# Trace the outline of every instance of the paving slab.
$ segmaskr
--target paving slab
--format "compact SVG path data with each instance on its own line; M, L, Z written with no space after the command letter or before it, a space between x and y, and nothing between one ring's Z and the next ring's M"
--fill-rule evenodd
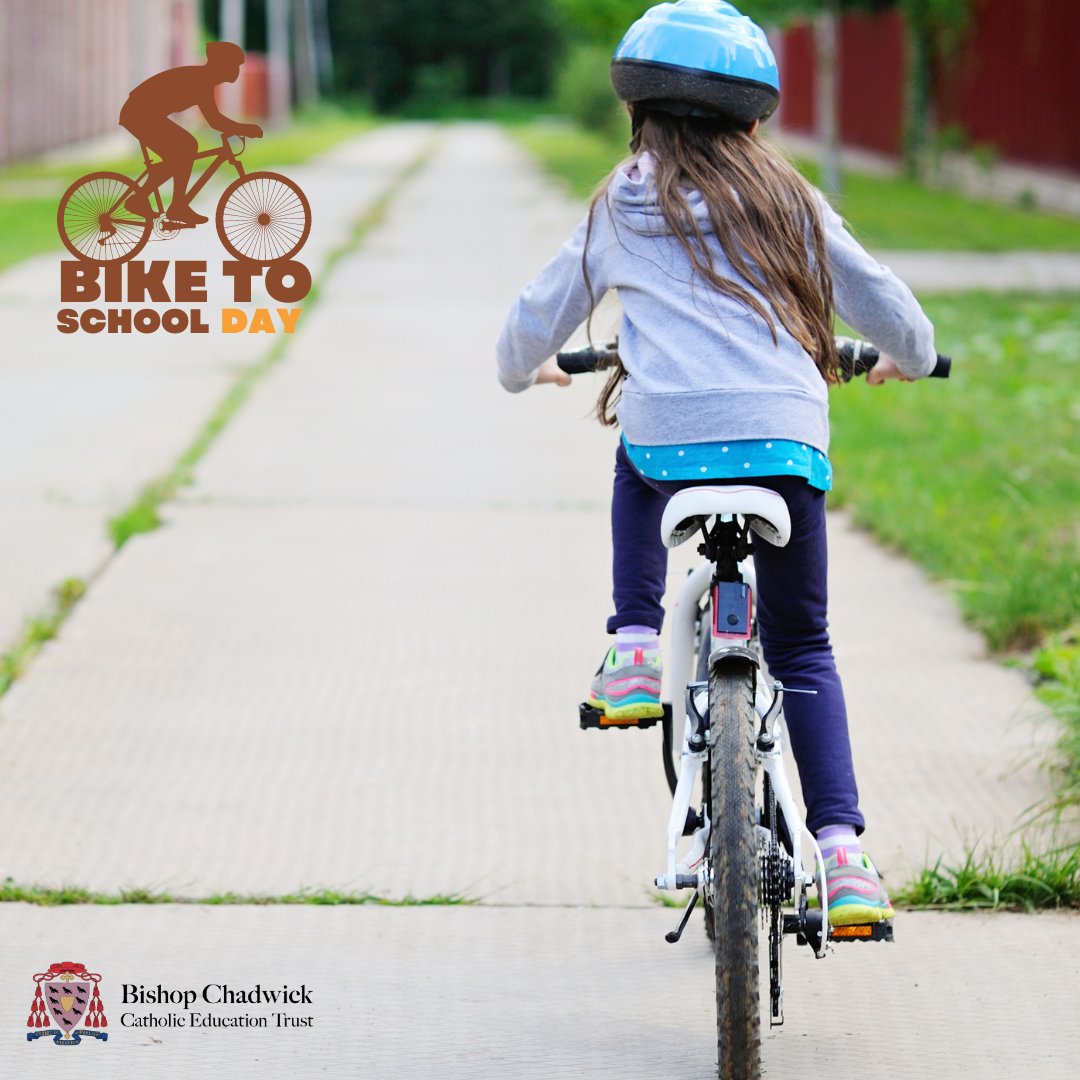
M586 419L595 384L506 396L495 383L491 347L512 294L559 241L553 227L577 217L496 128L451 128L429 168L410 182L381 228L340 265L294 348L208 454L192 491L168 511L168 527L130 543L0 710L0 871L24 882L76 882L102 890L139 885L197 897L224 890L264 893L330 886L393 896L462 893L491 902L644 906L663 857L666 804L657 732L578 732L575 709L603 646L609 593L607 505L614 437ZM947 599L915 569L833 517L833 628L848 695L871 850L898 880L943 852L956 859L973 839L1003 840L1019 815L1048 792L1039 767L1051 737L1021 676L988 660ZM38 819L41 776L50 774L58 743L39 738L45 719L86 779L84 813L95 825L76 846L26 845L21 839ZM463 258L476 221L483 221L483 259ZM694 555L682 549L671 562L675 586Z
M1080 290L1080 253L1064 252L1033 252L1017 251L1000 253L911 251L875 251L876 256L919 293L960 293L975 290L993 292L1027 291L1048 293Z
M90 576L102 563L106 518L128 504L140 487L169 468L199 429L240 369L255 360L270 346L264 336L210 334L194 339L186 335L65 335L58 332L60 241L55 252L31 259L0 274L0 317L4 319L6 348L0 353L0 549L4 554L0 593L0 645L7 646L28 614L44 607L48 590L68 576ZM285 170L304 188L314 209L312 234L302 256L316 275L331 251L343 243L350 223L381 194L390 179L414 157L430 134L429 125L388 126L346 143L317 162ZM207 241L206 228L147 246L145 258L206 259L212 264L225 255L216 239ZM213 324L220 306L230 304L220 273L209 274L209 302L197 306ZM256 304L266 295L259 286L253 295Z
M77 1057L79 1075L92 1080L159 1080L212 1074L252 1080L331 1075L387 1080L433 1080L610 1078L705 1080L716 1075L713 957L696 918L676 948L662 941L676 914L666 910L431 908L426 909L133 907L44 909L4 904L0 920L7 946L0 981L0 1012L8 1025L0 1047L0 1068L5 1076L44 1077ZM763 1037L765 1076L828 1080L842 1061L858 1060L863 1071L899 1080L939 1076L1023 1080L1073 1077L1080 1041L1073 990L1080 975L1075 947L1080 918L1066 915L921 915L902 916L894 945L839 945L821 962L790 945L785 954L785 1024ZM88 1040L76 1048L22 1040L37 972L65 958L101 974L100 993L109 1022L107 1043ZM283 1008L264 1005L124 1005L123 984L182 991L222 983L234 989L306 987L312 1003ZM132 1021L192 1014L266 1018L268 1027L146 1027ZM313 1018L310 1028L277 1028L274 1013Z

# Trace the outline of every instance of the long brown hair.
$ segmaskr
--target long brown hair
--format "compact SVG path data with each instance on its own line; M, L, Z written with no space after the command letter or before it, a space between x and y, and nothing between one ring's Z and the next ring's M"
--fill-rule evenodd
M778 321L810 355L826 382L836 382L838 361L834 340L832 286L819 210L813 189L780 152L745 128L723 118L681 117L637 105L633 112L632 159L649 150L656 160L655 183L659 207L669 229L686 254L693 270L711 287L749 308L767 324L776 344ZM701 192L713 232L736 276L725 277L715 271L708 243L686 197L689 190ZM615 426L614 410L625 373L620 363L613 370L597 401L596 414L602 424ZM590 321L595 299L586 261L595 212L617 170L605 180L592 199L582 265L590 300ZM751 283L765 302L742 283Z

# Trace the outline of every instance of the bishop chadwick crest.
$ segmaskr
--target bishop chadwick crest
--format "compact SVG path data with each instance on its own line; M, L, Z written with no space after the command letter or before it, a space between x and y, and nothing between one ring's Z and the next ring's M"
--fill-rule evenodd
M48 1035L56 1045L78 1045L83 1037L90 1037L104 1041L108 1040L108 1034L101 1030L108 1026L97 983L101 981L101 974L88 972L83 964L70 962L52 963L46 972L33 975L36 987L26 1027L36 1029L27 1033L28 1042Z

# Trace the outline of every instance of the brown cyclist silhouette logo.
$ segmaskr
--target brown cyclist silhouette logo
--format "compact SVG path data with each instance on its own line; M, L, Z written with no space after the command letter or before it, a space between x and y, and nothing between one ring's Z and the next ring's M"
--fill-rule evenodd
M242 48L230 42L209 42L206 47L206 64L176 67L154 75L134 88L121 110L118 122L139 141L146 168L135 180L114 172L95 172L77 179L63 195L58 208L58 228L65 247L77 258L100 265L127 261L137 255L151 238L168 239L209 219L191 209L191 202L223 164L231 165L239 175L220 196L215 216L218 235L225 248L236 260L264 265L293 258L307 240L311 223L310 205L295 182L278 173L263 171L247 173L239 160L248 137L262 137L259 125L239 123L223 115L215 105L215 86L236 80L245 57ZM221 134L221 146L199 152L197 139L170 118L172 114L197 106L208 124ZM164 207L159 187L171 177L173 198L167 211ZM210 159L207 167L188 190L193 165L199 159ZM159 156L152 162L150 150Z

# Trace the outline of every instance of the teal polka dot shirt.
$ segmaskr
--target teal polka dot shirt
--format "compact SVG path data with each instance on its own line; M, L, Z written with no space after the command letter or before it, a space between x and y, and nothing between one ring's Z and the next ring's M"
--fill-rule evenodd
M742 440L657 446L639 446L632 444L623 435L622 440L629 459L641 474L650 479L676 481L791 475L805 478L811 486L827 492L832 488L832 467L825 454L809 445L788 440Z

